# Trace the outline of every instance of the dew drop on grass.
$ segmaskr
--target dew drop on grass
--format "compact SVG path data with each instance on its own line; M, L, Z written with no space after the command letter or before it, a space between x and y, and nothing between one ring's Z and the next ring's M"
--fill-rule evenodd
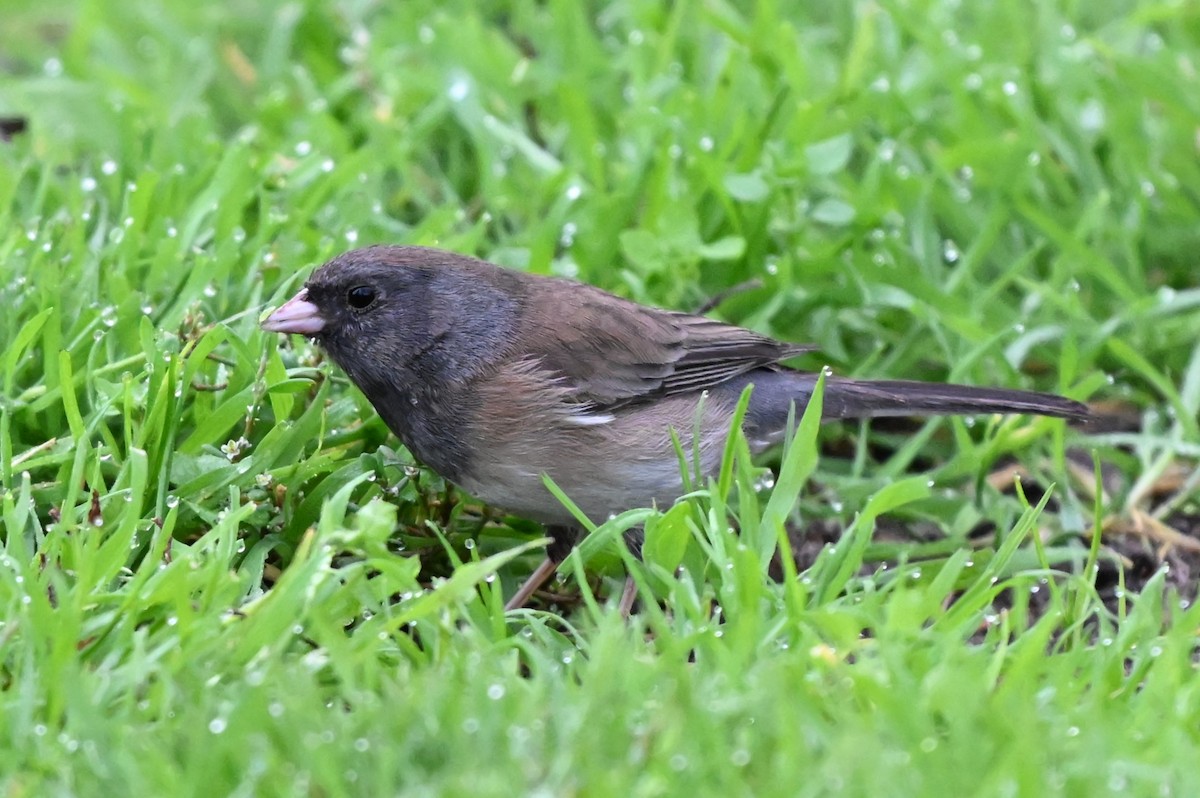
M216 717L207 726L211 734L221 734L227 729L227 722L224 718Z
M321 172L329 173L333 171L335 167L335 163L332 159L326 158L328 159L323 160L320 166Z
M971 72L964 78L964 87L970 91L977 91L983 87L983 77L978 73Z
M487 697L492 700L498 700L504 697L506 691L504 686L498 683L494 683L487 688Z
M101 170L103 174L111 176L117 172L118 166L116 162L110 159L103 162L101 166Z
M682 754L676 754L670 758L669 765L675 772L683 772L688 766L688 758Z
M460 102L466 99L470 91L470 85L465 78L458 78L452 82L448 89L447 94L450 100L454 102Z
M172 225L167 227L166 231L166 235L170 238L175 238L178 234L178 229Z
M418 31L418 38L421 43L426 44L432 43L436 38L434 30L429 25L422 25Z
M573 244L577 230L577 225L573 222L567 222L563 225L560 237L560 244L565 247L569 247Z
M713 138L706 135L700 138L698 144L701 150L707 152L712 151L715 145Z
M948 263L955 263L961 258L961 253L956 243L951 239L946 239L943 243L943 259Z
M312 144L308 141L304 140L297 143L295 147L295 154L302 157L309 155L312 151Z
M577 184L572 184L566 188L565 197L570 201L574 201L580 198L583 192L582 187Z
M479 730L480 724L477 718L469 717L463 720L462 727L463 731L467 734L476 734Z

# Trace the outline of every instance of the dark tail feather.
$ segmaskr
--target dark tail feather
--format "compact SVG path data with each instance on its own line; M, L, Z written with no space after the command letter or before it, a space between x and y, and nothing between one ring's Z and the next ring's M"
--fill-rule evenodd
M1075 419L1085 419L1091 414L1085 404L1057 395L1037 392L899 380L861 381L839 378L826 378L823 413L825 418L856 418L900 416L953 415L973 415L997 413L1030 414Z

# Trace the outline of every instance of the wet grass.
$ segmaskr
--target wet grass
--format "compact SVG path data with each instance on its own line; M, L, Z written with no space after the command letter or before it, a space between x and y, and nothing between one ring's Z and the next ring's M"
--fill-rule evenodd
M1195 578L1200 404L1200 203L1196 135L1200 18L1186 3L978 4L934 0L818 8L766 1L749 12L727 3L361 4L9 3L0 35L0 116L27 116L29 129L0 146L0 525L0 783L5 794L548 794L1196 795ZM761 281L720 305L718 316L821 348L807 363L854 375L940 379L1059 391L1095 403L1108 420L1086 431L1028 417L802 429L771 479L732 446L725 473L682 506L649 516L646 566L631 564L614 540L646 512L617 517L591 538L552 597L506 618L501 603L540 555L538 528L479 506L412 463L346 380L306 343L261 333L256 320L330 254L374 241L428 244L479 254L511 267L577 277L646 302L691 309L735 284ZM627 625L607 602L623 564L636 569L643 610ZM836 529L837 546L804 549L815 528Z

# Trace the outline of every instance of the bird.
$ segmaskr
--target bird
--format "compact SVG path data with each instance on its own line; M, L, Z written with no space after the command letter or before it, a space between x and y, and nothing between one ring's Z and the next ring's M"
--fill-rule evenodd
M421 246L377 245L346 251L315 269L299 292L260 322L263 330L311 337L362 392L391 431L422 464L486 504L544 524L551 541L547 557L506 604L506 609L521 607L552 574L583 533L580 521L547 489L546 476L595 524L627 509L669 506L685 492L673 433L691 461L710 474L716 471L737 404L746 386L753 386L741 428L754 453L779 444L817 385L818 374L789 367L783 362L815 349L812 345L790 343L705 316L639 304L583 282L507 269L467 255ZM1010 413L1086 420L1090 409L1081 402L1049 393L905 380L863 380L827 375L823 395L823 419ZM633 601L629 582L621 606Z

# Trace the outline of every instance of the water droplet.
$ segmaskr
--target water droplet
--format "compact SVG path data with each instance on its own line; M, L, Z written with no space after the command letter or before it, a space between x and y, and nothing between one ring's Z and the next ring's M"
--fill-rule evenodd
M100 167L103 174L111 176L117 172L118 166L116 162L112 160L105 160Z
M564 247L568 247L572 245L577 231L577 225L573 222L566 222L563 226L560 236L560 244Z
M1009 80L1004 82L1002 85L1002 90L1006 96L1015 96L1018 91L1018 85L1013 81Z
M487 697L492 700L498 700L504 697L506 691L504 686L498 683L494 683L487 688Z
M565 194L566 198L570 201L576 201L582 194L582 187L577 184L572 184L567 187Z
M943 243L943 259L948 263L955 263L961 258L961 253L955 242L950 239L946 239Z
M969 91L977 91L983 87L983 77L978 73L971 72L964 79L964 87Z
M642 31L637 29L632 29L628 35L628 43L633 46L640 46L644 41L644 35Z
M62 75L64 70L63 65L60 59L52 57L46 60L43 65L43 70L46 75L52 77L57 77Z
M701 150L707 152L712 151L715 145L714 140L709 136L705 135L700 138L698 143Z
M312 144L306 140L301 140L295 147L295 154L302 157L309 155L312 151Z
M81 179L81 189L85 192L93 192L97 187L97 182L92 176L86 176Z
M464 78L457 78L451 84L448 89L447 94L450 100L454 102L460 102L466 99L470 91L470 83Z

